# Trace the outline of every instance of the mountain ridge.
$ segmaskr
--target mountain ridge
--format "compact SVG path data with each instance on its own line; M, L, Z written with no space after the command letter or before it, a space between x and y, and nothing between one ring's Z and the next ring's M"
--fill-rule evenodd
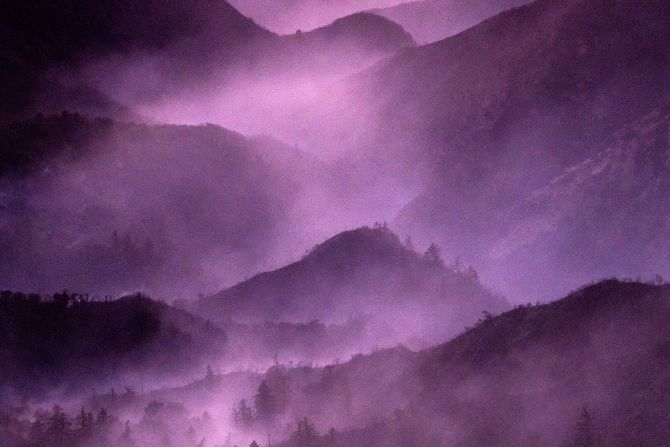
M485 316L477 324L451 340L415 353L400 347L355 357L350 362L318 368L277 369L267 372L265 379L269 384L273 375L283 374L291 389L291 407L280 417L289 419L310 409L311 421L317 427L328 427L334 413L343 426L355 427L336 431L336 439L347 446L374 445L401 446L409 442L436 443L447 442L465 446L488 445L573 445L583 408L598 421L594 430L604 445L658 445L668 433L660 408L667 408L670 404L664 393L669 386L663 369L669 362L667 329L659 332L658 328L670 313L670 286L607 279L585 286L563 298L546 304L519 306L498 316ZM326 433L318 438L327 443L331 434ZM284 446L299 445L290 438ZM621 331L619 324L626 324L627 331Z
M485 0L474 1L452 0L417 0L400 3L393 6L369 10L372 13L381 15L398 23L420 42L425 43L435 42L459 33L500 12L529 3L531 0L501 0L497 1Z
M421 257L401 244L397 236L384 227L374 229L364 227L337 234L314 248L300 260L274 271L262 273L219 293L200 300L193 309L195 313L213 318L247 321L281 321L296 322L318 320L329 322L345 320L351 316L371 314L377 319L396 318L384 315L391 309L417 319L416 327L410 330L412 336L420 336L432 339L452 333L468 321L473 321L483 311L497 312L507 307L505 300L492 294L478 283L474 270L458 271L445 267L437 252L432 252L437 258Z

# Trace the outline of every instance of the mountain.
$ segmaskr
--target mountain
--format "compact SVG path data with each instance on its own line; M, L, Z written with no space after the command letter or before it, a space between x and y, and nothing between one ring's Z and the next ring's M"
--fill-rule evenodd
M352 96L372 123L379 123L376 138L399 149L420 138L415 151L430 150L435 162L442 161L438 168L444 170L448 161L465 163L463 151L478 151L469 165L483 170L515 157L525 161L533 156L546 158L545 165L564 167L567 162L582 160L588 149L605 140L607 135L662 103L667 90L668 51L657 38L669 34L666 18L669 8L665 2L649 0L637 3L582 0L543 0L504 12L456 36L428 45L405 49L352 81ZM542 151L531 150L537 145L543 147Z
M386 17L403 26L418 42L425 43L435 42L459 33L507 9L527 4L529 0L425 0L421 1L410 1L387 7L370 10L370 12Z
M30 106L35 95L42 95L45 88L52 94L57 93L63 97L88 95L100 102L99 93L88 91L82 85L67 85L75 80L62 77L60 71L70 71L70 76L75 75L87 61L98 60L115 55L136 55L145 52L161 52L174 47L179 53L182 71L186 66L193 70L193 62L204 57L229 57L240 45L269 38L271 34L240 14L225 1L213 0L199 0L192 2L177 0L169 2L122 0L91 3L86 1L54 2L39 1L29 3L14 1L4 4L0 27L6 46L2 56L2 90L3 106L0 117L12 119L14 114Z
M340 321L352 316L370 314L378 327L387 327L388 336L384 342L389 344L389 337L404 340L414 337L433 339L456 333L467 323L475 320L483 311L498 312L506 308L505 301L489 292L479 284L474 270L458 271L445 267L437 253L423 258L403 245L395 234L384 227L372 229L365 227L341 233L316 246L301 260L274 271L262 273L217 294L201 299L195 307L195 313L217 320L230 319L241 321L276 321L303 322L317 319L329 322ZM403 326L407 318L412 318L415 323L413 327Z
M200 62L197 67L206 74L200 77L188 76L188 82L153 94L141 75L148 70L156 76L151 60L124 67L117 76L127 82L123 84L102 82L99 88L112 97L122 95L120 102L131 104L144 115L163 122L195 123L212 121L248 134L269 134L286 141L303 143L296 137L304 122L303 110L305 105L323 92L330 91L333 83L370 66L378 61L395 53L398 49L415 45L412 37L397 24L383 17L367 13L356 13L336 20L327 25L308 32L297 32L291 35L277 36L250 43L238 49L235 57L223 64L214 59L213 66ZM170 79L162 79L161 86L172 86ZM169 64L165 72L169 77L172 69ZM107 66L108 70L117 71L115 66ZM311 147L313 153L318 153L318 147Z
M537 445L579 445L579 437L589 435L601 443L585 445L662 445L670 429L664 415L669 407L667 370L669 361L667 319L670 315L670 287L612 280L607 280L583 288L551 304L521 306L495 317L484 318L474 327L448 342L415 354L399 348L357 357L346 363L319 368L303 368L269 371L264 380L270 384L278 374L283 374L290 390L285 411L277 418L288 420L309 413L313 435L322 443L335 441L342 445L381 445L396 446L421 444L526 446ZM284 445L301 445L293 436Z
M247 139L241 135L213 125L187 126L131 124L103 119L89 119L72 113L46 117L41 116L0 127L0 273L0 286L7 289L27 288L39 291L59 290L69 287L100 295L117 295L140 289L172 299L192 296L204 290L215 290L267 265L285 261L288 254L298 252L315 237L310 231L301 232L302 225L308 225L316 210L303 204L319 187L313 176L318 176L325 168L315 159L268 138ZM296 230L284 241L277 231L287 225Z
M670 271L670 260L667 255L668 223L670 216L664 198L668 190L668 102L612 132L604 144L596 145L597 150L589 150L589 155L553 176L546 184L509 200L507 208L483 212L479 210L480 216L496 223L496 227L478 240L481 265L490 266L489 277L502 278L516 290L513 294L545 298L591 278L615 274L633 278L664 276ZM434 204L434 195L428 194L417 200L401 213L399 220L406 222L428 211ZM542 285L526 280L529 272L543 278L551 277L550 282Z
M274 40L255 48L255 59L249 68L243 69L243 73L258 75L260 79L287 76L293 81L300 80L304 77L316 80L323 78L329 79L353 73L372 64L378 59L391 55L400 48L415 46L415 42L409 34L398 24L380 16L364 12L359 12L335 20L331 23L307 32L300 31L290 35L278 36Z
M383 170L383 177L397 180L393 190L413 189L419 191L393 223L401 232L414 235L422 242L437 240L451 256L460 255L478 266L486 281L497 281L506 294L522 294L511 279L493 277L486 259L493 243L488 236L496 233L508 210L572 165L584 161L612 143L615 132L660 106L668 99L669 87L670 53L662 42L670 36L670 8L666 1L646 0L634 3L604 0L542 0L502 13L451 38L428 45L405 49L334 89L332 97L316 101L312 115L316 131L304 137L323 147L351 147L343 154L367 163L371 175Z
M535 268L552 269L564 288L587 277L596 277L615 272L631 277L643 276L649 277L670 272L670 255L667 249L667 242L670 238L670 209L665 198L670 192L670 107L667 103L615 133L611 145L581 162L568 168L544 187L534 192L507 215L507 224L492 247L491 256L509 273L520 279L530 267L523 259L532 258Z
M121 393L116 391L103 394L95 394L86 401L85 407L97 412L103 409L113 414L130 414L141 417L147 408L152 402L170 405L180 405L185 411L202 410L214 415L218 410L222 400L237 401L254 392L261 380L262 374L250 371L238 371L227 373L216 373L210 368L204 376L185 385L175 386L169 385L146 392L141 394L131 389Z
M335 2L328 0L231 0L231 4L244 14L268 29L281 34L291 34L299 30L311 30L328 24L339 18L374 8L386 7L396 5L399 0L340 0Z
M46 401L51 392L62 392L76 396L89 392L90 387L131 381L135 383L140 374L146 374L148 383L157 383L183 375L187 376L225 353L227 338L224 332L203 320L140 295L129 296L116 300L96 301L84 295L60 293L48 298L4 291L0 297L0 353L5 370L0 382L4 398L10 399L14 396L34 397Z
M57 113L66 110L121 119L190 122L216 121L233 127L237 122L225 122L220 115L235 110L239 116L245 103L241 98L256 94L257 98L246 103L264 101L256 109L270 102L256 89L268 83L277 91L278 78L318 78L351 72L401 47L414 44L411 37L398 26L385 19L362 14L340 19L329 27L309 33L299 33L294 36L279 36L257 25L223 0L151 2L105 0L92 5L88 2L40 2L27 5L12 1L2 19L3 38L8 44L3 59L0 122L26 117L36 112ZM205 118L190 116L186 112L220 106L223 101L229 106L217 111L207 110ZM212 96L212 92L218 92L214 103L194 104L194 95L203 100ZM185 110L175 114L181 104Z

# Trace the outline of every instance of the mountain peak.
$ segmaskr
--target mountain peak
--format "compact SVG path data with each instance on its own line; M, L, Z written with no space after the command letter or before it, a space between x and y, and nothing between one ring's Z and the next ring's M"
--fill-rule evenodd
M425 259L403 245L395 234L384 225L377 225L372 228L364 227L340 233L315 247L300 260L274 271L263 273L212 296L201 299L195 305L195 312L220 321L231 319L245 322L272 321L301 322L315 320L331 322L358 316L372 315L379 322L394 327L399 342L408 337L442 338L462 330L462 321L475 321L484 310L496 313L507 308L506 302L480 285L475 273L451 270L438 260ZM418 323L411 328L396 327L396 314L415 319Z
M371 228L366 226L351 230L342 232L317 245L303 258L310 261L337 260L344 256L357 260L367 257L387 256L394 255L409 256L416 255L402 245L397 235L384 225Z
M353 41L359 42L369 50L385 51L406 46L415 46L416 43L410 34L405 31L402 26L391 20L378 15L366 12L359 12L336 20L330 24L306 33L299 33L295 36L311 36L316 39L326 42L330 40L346 38Z

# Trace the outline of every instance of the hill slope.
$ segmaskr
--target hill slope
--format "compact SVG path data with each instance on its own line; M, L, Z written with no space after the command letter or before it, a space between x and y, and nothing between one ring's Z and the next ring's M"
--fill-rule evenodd
M582 289L561 300L546 305L518 307L497 317L487 318L454 340L414 355L401 350L385 351L321 369L290 370L286 373L291 385L290 404L285 414L286 420L308 414L322 434L331 424L336 426L335 439L344 445L384 445L389 446L443 444L452 445L548 446L578 445L584 429L583 407L593 416L587 432L602 443L586 445L662 445L670 430L665 414L670 405L667 396L670 334L666 322L670 314L670 286L657 286L608 280ZM327 443L332 435L326 433L321 440ZM290 440L286 445L299 445ZM358 427L351 432L344 428Z
M562 288L570 287L574 282L615 272L630 277L664 275L670 272L670 256L667 248L670 237L670 209L666 198L670 192L670 107L666 104L623 128L615 134L611 145L576 165L569 167L546 186L537 190L506 215L507 225L503 226L497 240L492 243L491 258L504 270L520 279L529 270L528 259L534 259L534 267L543 270L554 269L556 279ZM538 294L537 289L529 293Z
M448 160L465 162L462 151L474 148L482 154L470 162L483 164L482 168L508 159L513 154L527 161L534 143L543 143L542 155L551 161L581 160L588 144L602 141L607 134L661 104L669 89L666 75L670 65L668 51L659 38L670 34L666 19L670 12L667 3L656 0L647 0L635 3L600 0L542 0L500 14L458 35L430 45L407 49L362 75L353 89L364 109L383 116L385 120L378 136L383 142L399 138L399 146L419 137L427 138L418 150L432 150L444 164ZM580 119L588 114L590 121ZM530 134L530 125L536 126Z
M0 29L7 44L2 56L2 106L0 118L8 118L30 106L35 95L40 95L46 86L50 94L64 98L71 96L88 96L97 102L105 100L99 93L89 92L81 85L59 85L58 70L64 68L75 73L86 61L102 59L113 54L137 54L145 51L158 53L179 45L181 63L191 65L204 55L220 57L233 53L240 45L269 38L271 34L240 14L225 1L211 0L156 2L138 2L134 0L91 2L86 1L64 2L26 2L13 1L4 3ZM206 43L208 50L207 54L202 51Z
M403 26L418 42L427 43L438 41L463 31L507 9L529 3L529 0L425 0L421 1L410 1L384 8L370 10L370 12L384 16Z
M226 347L226 334L203 320L142 296L131 296L111 301L91 301L85 296L63 293L54 295L52 299L42 299L37 295L2 292L0 299L0 358L5 369L0 380L3 398L10 399L14 394L46 400L52 392L65 392L77 396L88 393L91 386L105 387L110 384L137 383L138 373L146 374L148 383L156 383L205 369L205 365L223 354Z
M291 36L278 36L257 25L223 0L149 2L105 0L94 5L80 1L68 4L48 2L31 3L11 2L1 20L2 38L8 44L3 56L0 120L5 121L36 112L57 113L63 110L79 111L87 114L136 119L141 116L175 122L175 116L158 115L158 110L170 101L173 109L189 98L193 109L193 94L206 99L216 90L234 108L233 101L243 88L248 96L258 84L283 76L320 78L327 74L347 73L403 46L412 45L413 41L400 27L385 19L358 15L341 19L323 30ZM181 110L179 122L193 122L193 118ZM205 119L222 121L210 111ZM254 86L245 85L249 78L257 78Z
M339 18L369 9L389 6L397 4L399 0L340 0L336 1L326 0L230 0L232 4L246 15L254 19L263 26L280 34L290 34L299 29L304 30L311 30L325 25Z
M57 116L41 117L0 127L0 278L0 286L9 289L28 288L39 291L60 290L67 287L98 294L119 294L142 289L174 299L220 288L222 284L231 283L279 257L283 262L287 254L305 246L312 236L301 240L299 226L292 236L293 243L279 240L276 228L292 221L308 222L311 209L300 208L302 194L312 194L319 185L312 179L324 170L320 163L296 150L269 139L249 139L217 126L155 126L88 119L72 113Z
M486 258L493 242L487 236L495 233L508 210L572 165L583 161L613 143L615 132L664 104L670 94L670 51L662 42L670 38L670 7L666 1L650 0L635 2L600 0L542 0L502 13L456 36L429 45L401 50L398 54L356 77L318 106L316 122L324 127L308 137L326 146L336 140L338 146L349 144L356 151L349 156L366 161L372 174L384 170L384 178L397 179L393 191L417 186L416 176L422 178L422 192L406 208L394 223L402 232L439 242L448 253L459 254L480 267L487 281L495 279ZM501 281L506 293L520 294L510 279Z
M491 294L478 283L475 274L454 271L445 267L440 261L423 259L402 245L394 234L385 229L360 228L356 230L340 233L316 247L301 260L275 271L263 273L215 295L202 299L197 306L197 313L221 319L229 318L250 321L308 321L314 319L333 321L367 313L389 325L389 330L396 333L437 339L456 332L469 322L476 320L482 311L499 312L507 306L504 300ZM406 324L408 318L414 322L411 326Z

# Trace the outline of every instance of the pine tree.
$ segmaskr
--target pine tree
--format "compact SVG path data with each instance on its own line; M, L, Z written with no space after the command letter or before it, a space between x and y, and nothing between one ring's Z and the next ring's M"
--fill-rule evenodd
M102 408L98 414L96 421L97 426L105 426L108 422L108 416L107 412L105 408Z
M274 397L266 380L263 380L259 386L258 391L254 398L254 404L257 416L262 420L266 422L270 421L273 417L275 413Z
M309 421L307 417L305 417L297 422L297 430L293 433L292 438L296 446L301 447L315 447L318 443L318 434L313 424Z
M595 447L597 444L597 436L594 416L585 408L583 408L579 419L575 428L575 434L574 447Z
M84 408L82 407L80 412L75 419L75 423L78 428L81 435L86 436L90 435L93 425L93 416L90 412L86 413Z
M133 440L132 437L132 432L130 427L130 423L131 422L127 421L125 423L124 430L119 440L118 445L120 446L133 447L136 445Z
M53 407L52 414L48 421L48 428L46 432L47 437L53 445L63 445L68 444L69 431L70 423L62 409L57 405Z
M233 410L233 422L236 427L244 429L248 429L252 427L254 422L254 417L252 409L247 403L245 399L242 399L235 407Z
M442 257L442 250L436 243L431 243L424 255L424 259L431 264L440 265L444 265L444 261Z

